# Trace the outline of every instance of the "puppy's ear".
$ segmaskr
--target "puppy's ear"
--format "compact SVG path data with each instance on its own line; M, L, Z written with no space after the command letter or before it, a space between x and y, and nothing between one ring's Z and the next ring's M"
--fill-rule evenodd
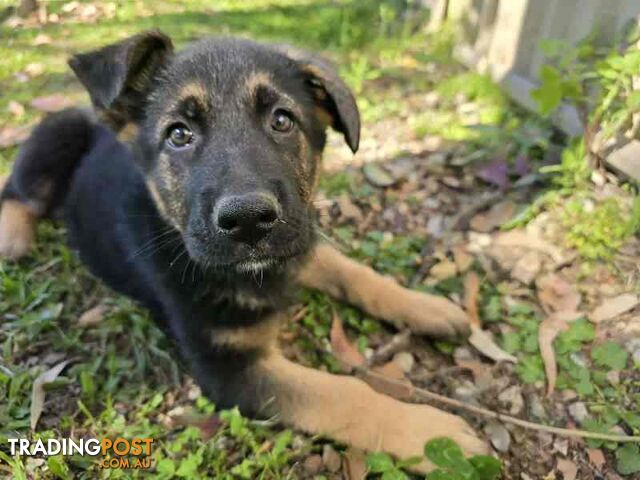
M148 31L128 38L122 41L97 50L73 56L68 63L88 92L95 107L99 110L118 110L121 114L131 116L144 100L154 75L173 50L172 42L167 36L158 31Z
M278 49L296 62L306 77L316 102L321 109L328 114L333 128L343 134L347 143L354 153L358 150L360 134L360 115L355 99L349 88L338 74L334 66L329 62L310 53L288 46L279 45Z

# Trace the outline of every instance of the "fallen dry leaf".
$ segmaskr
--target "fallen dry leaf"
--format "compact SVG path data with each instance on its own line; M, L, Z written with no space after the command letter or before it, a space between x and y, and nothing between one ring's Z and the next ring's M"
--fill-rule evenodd
M30 78L35 78L40 76L44 73L45 69L43 64L39 63L31 63L26 65L24 69L24 73Z
M588 457L590 462L597 470L601 472L606 462L604 454L601 449L592 448L588 448L587 451Z
M492 231L500 226L512 217L515 211L515 205L512 201L506 200L492 206L487 212L478 214L471 219L470 224L471 229L478 232L487 233Z
M52 38L47 35L43 33L41 33L37 35L33 41L33 46L38 46L47 45L52 43Z
M43 410L45 399L45 393L44 386L54 381L71 360L66 360L59 363L50 369L38 376L34 381L32 389L30 416L30 425L32 430L34 430L41 415Z
M557 378L557 366L553 344L556 337L560 332L568 330L570 322L578 318L583 314L575 311L563 311L553 313L540 323L538 334L538 341L547 379L547 396L550 396L554 391Z
M471 335L468 341L472 345L482 354L495 361L509 361L517 364L517 358L509 354L497 346L490 334L482 330L477 305L480 285L478 275L474 272L469 272L465 278L465 307L471 323Z
M557 469L563 476L563 480L575 480L577 476L578 470L577 465L572 461L567 459L557 458Z
M455 276L457 272L456 264L453 262L445 258L433 266L429 271L429 276L434 278L438 280L443 280Z
M478 360L467 359L453 358L456 366L469 370L472 374L474 379L474 383L478 384L482 383L491 378L491 374L489 369L485 364Z
M340 319L334 309L332 324L330 334L330 342L333 354L340 363L344 370L350 371L355 367L366 364L366 360L364 356L348 339L345 332Z
M43 112L55 112L63 109L67 107L71 104L69 99L63 95L59 94L51 94L53 95L44 96L36 98L31 101L31 106L36 109Z
M509 167L505 159L498 159L483 165L476 172L476 176L490 184L494 185L502 189L504 189L509 186L509 182L508 173Z
M372 370L363 370L359 375L369 386L379 393L401 400L410 400L413 396L414 388L411 382L405 378L401 379L391 378L384 373L377 369Z
M353 202L349 196L343 193L336 201L341 213L341 217L346 220L353 220L357 224L361 223L364 218L361 209L356 205Z
M487 357L497 362L502 361L508 361L514 363L518 362L517 358L501 349L501 348L497 346L490 334L475 325L471 325L471 335L468 340L470 344L476 348L481 353Z
M14 116L18 118L22 117L25 113L25 109L23 105L15 100L11 100L9 103L7 108L10 113Z
M392 360L387 363L379 367L375 367L374 370L381 373L390 378L395 379L401 380L405 379L405 375L403 371L400 367L395 361Z
M538 298L545 312L549 314L553 312L562 311L577 311L581 301L581 295L576 291L575 287L558 275L551 273L538 278L536 282Z
M343 457L343 471L347 479L348 480L365 480L367 471L366 460L365 453L350 446L346 451Z
M7 148L15 146L20 144L25 141L28 137L31 130L31 126L24 126L22 127L5 127L0 130L0 148Z
M562 263L564 259L561 249L544 240L537 235L521 229L516 229L510 231L497 234L494 240L494 244L505 247L522 247L542 252L551 257L557 263Z
M471 323L479 328L481 327L481 322L478 310L478 297L480 289L480 282L478 274L472 271L465 276L464 285L464 295L465 307Z
M223 421L216 414L204 415L191 412L184 413L184 412L172 414L170 411L168 415L171 420L171 428L182 427L196 427L200 432L202 439L206 441L212 438L223 424Z
M199 428L201 433L202 439L206 441L213 437L223 423L217 415L210 415L195 425Z
M79 2L74 0L63 5L61 10L65 13L70 13L77 9L80 6Z
M400 399L407 399L411 397L413 393L413 386L410 381L405 378L404 374L395 363L391 361L381 367L376 367L371 370L365 369L360 373L364 381L370 385L374 390L389 396ZM333 354L339 362L344 370L349 371L355 367L366 366L366 359L348 339L345 332L340 319L334 310L332 325L330 333L330 341Z
M595 323L610 320L620 315L629 311L637 306L640 301L637 295L629 293L625 293L612 298L608 298L589 315L590 320Z
M342 463L340 455L336 451L330 444L326 444L323 446L322 459L323 463L326 469L330 472L335 473L339 471L341 467Z
M453 259L459 274L465 273L472 265L474 260L473 256L466 252L466 248L462 245L457 245L452 248Z
M83 327L87 327L96 325L100 323L103 319L107 311L107 307L104 305L98 305L84 312L80 317L77 322L79 326Z
M511 272L511 277L526 285L531 284L537 276L542 267L542 260L540 252L534 250L526 253L517 261Z

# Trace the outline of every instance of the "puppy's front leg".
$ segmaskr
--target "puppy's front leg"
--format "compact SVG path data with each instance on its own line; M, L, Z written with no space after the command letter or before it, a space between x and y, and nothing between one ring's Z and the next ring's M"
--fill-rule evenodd
M469 323L467 315L455 304L444 298L415 291L402 287L393 279L380 275L370 268L346 257L328 244L322 243L317 245L309 260L300 271L298 280L301 285L323 291L338 299L343 299L361 308L372 315L390 322L399 327L407 327L416 333L442 337L468 333Z
M273 398L272 409L283 423L312 434L320 434L367 451L384 451L398 458L422 457L425 442L434 438L446 436L454 439L468 455L487 453L487 447L476 435L472 428L461 418L429 406L401 402L376 392L358 378L335 375L294 364L274 351L258 361L254 373L257 378L262 378L262 398ZM420 470L428 470L434 467L425 460L418 466Z
M222 409L238 404L243 414L276 419L286 425L311 434L322 435L367 451L385 451L399 458L422 456L425 442L434 438L444 436L453 438L468 455L486 453L486 446L475 434L472 428L461 418L426 405L404 403L376 392L360 379L347 376L335 375L301 366L285 359L275 345L278 320L275 316L252 327L216 329L212 335L212 348L203 356L192 358L197 364L194 370L205 393ZM425 461L419 466L423 471L433 467Z

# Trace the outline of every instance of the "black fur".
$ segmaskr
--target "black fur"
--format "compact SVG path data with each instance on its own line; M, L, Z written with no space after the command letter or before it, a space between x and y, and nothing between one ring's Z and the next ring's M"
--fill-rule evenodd
M16 159L10 180L1 195L0 200L17 200L26 203L33 212L41 216L50 216L61 207L77 162L90 148L93 141L94 128L92 116L89 112L77 109L71 109L46 117L32 132L30 140L23 145Z
M314 244L314 210L306 193L313 188L317 158L325 145L325 127L317 117L316 107L324 108L355 151L359 136L358 110L347 88L326 63L244 40L214 39L202 41L175 55L168 39L155 31L72 59L71 64L87 89L105 125L76 108L50 116L34 132L20 152L3 197L38 204L38 213L43 215L62 205L71 243L92 272L117 291L140 301L171 336L203 391L220 407L239 405L246 414L258 414L265 400L259 397L259 384L251 376L251 367L261 352L258 347L233 349L217 344L214 329L222 327L250 327L286 307L294 268L304 259ZM238 241L215 225L215 209L222 199L260 191L277 201L279 220L256 242ZM187 124L196 137L186 149L167 147L167 130L175 123ZM295 117L295 131L283 135L269 128L274 108L290 109ZM179 102L180 91L193 84L203 87L208 105L194 105L198 99ZM137 138L129 145L118 140L115 130L130 122L140 129ZM249 95L243 85L257 73L266 74L270 84ZM36 187L43 182L53 185L44 196ZM151 194L150 185L155 185L156 195Z

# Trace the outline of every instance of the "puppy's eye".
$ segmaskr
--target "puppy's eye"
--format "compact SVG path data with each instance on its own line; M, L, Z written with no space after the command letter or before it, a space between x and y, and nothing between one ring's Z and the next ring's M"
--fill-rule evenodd
M169 127L167 131L166 141L171 147L176 148L183 148L190 144L193 140L193 132L185 125L181 123L176 123Z
M272 129L281 133L286 133L292 130L294 125L294 121L291 113L283 109L278 109L273 112L271 123L271 127Z

